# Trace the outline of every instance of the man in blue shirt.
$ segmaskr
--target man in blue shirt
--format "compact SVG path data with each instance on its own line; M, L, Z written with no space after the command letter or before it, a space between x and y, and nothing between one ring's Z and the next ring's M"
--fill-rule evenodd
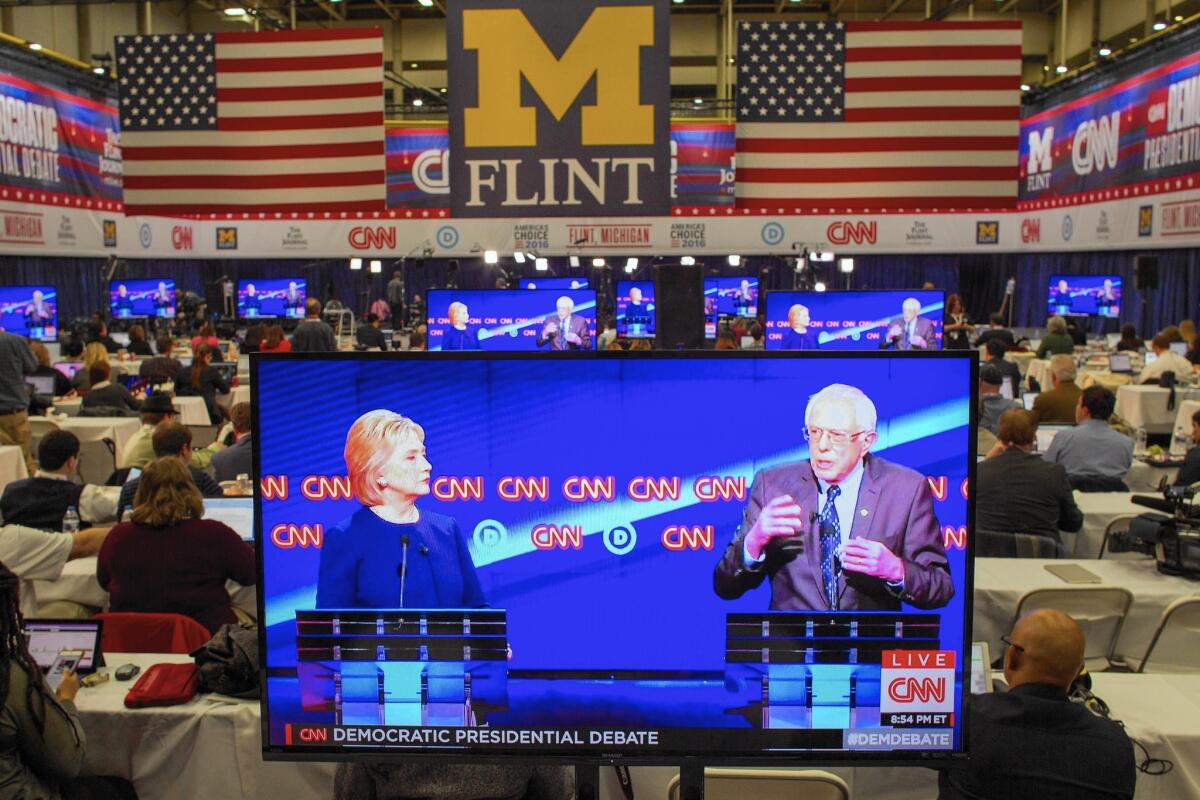
M0 445L15 445L20 447L25 458L29 474L33 474L37 469L31 453L32 433L27 414L30 398L25 382L25 376L32 375L39 365L26 340L0 329Z
M1115 396L1111 390L1097 385L1083 391L1076 409L1077 427L1057 433L1045 457L1048 462L1063 464L1073 488L1087 492L1128 491L1124 478L1132 463L1133 446L1129 438L1111 428L1108 422L1115 408Z

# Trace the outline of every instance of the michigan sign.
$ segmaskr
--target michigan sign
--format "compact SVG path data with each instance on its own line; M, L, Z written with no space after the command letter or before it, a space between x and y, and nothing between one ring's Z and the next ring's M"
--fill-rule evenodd
M449 6L447 43L450 95L450 180L452 213L458 217L601 216L657 216L670 214L669 29L667 0L460 0Z

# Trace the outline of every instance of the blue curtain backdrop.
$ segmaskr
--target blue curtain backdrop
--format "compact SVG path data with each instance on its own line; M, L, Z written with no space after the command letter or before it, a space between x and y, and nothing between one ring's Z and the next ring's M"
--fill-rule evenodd
M943 291L961 293L970 316L978 322L999 309L1008 277L1017 280L1012 319L1017 326L1040 326L1045 324L1047 286L1051 274L1113 274L1122 276L1124 293L1119 323L1132 322L1146 335L1186 318L1200 318L1200 250L1179 250L975 255L862 255L855 257L855 271L849 276L838 273L834 264L821 265L815 274L832 289L919 289L927 280ZM619 279L653 279L653 260L642 258L634 273L625 273L623 258L613 259L610 267L594 269L588 256L580 268L570 268L566 258L551 258L551 273L536 273L533 263L486 265L479 259L414 259L385 261L381 275L349 270L347 260L126 260L119 276L132 278L173 277L179 290L204 295L204 286L220 279L304 277L310 294L326 302L334 291L345 305L361 315L380 296L395 269L403 272L408 299L453 281L459 289L492 289L504 272L517 275L589 277L592 287L602 290L601 307L612 308L612 282ZM101 308L106 301L105 260L46 257L0 257L0 284L44 283L59 287L61 321L65 323ZM707 275L759 275L764 290L799 288L792 260L779 257L745 257L739 267L729 266L724 258L697 259ZM1143 321L1142 294L1135 287L1134 255L1158 256L1159 288L1145 292L1146 307Z

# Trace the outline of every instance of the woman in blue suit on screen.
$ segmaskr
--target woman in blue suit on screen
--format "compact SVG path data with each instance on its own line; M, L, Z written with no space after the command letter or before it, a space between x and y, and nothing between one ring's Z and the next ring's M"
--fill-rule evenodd
M431 465L426 456L423 429L413 421L388 410L374 410L359 416L347 434L344 453L352 489L363 507L327 532L321 552L316 607L339 609L366 608L473 608L487 606L465 538L453 518L417 508L416 502L430 492Z

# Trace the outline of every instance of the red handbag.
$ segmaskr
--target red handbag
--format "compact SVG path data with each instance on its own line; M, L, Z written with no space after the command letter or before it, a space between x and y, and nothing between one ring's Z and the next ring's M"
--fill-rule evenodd
M179 705L189 701L196 695L198 676L194 661L184 663L162 663L151 666L137 681L125 696L124 703L127 708L140 708Z

